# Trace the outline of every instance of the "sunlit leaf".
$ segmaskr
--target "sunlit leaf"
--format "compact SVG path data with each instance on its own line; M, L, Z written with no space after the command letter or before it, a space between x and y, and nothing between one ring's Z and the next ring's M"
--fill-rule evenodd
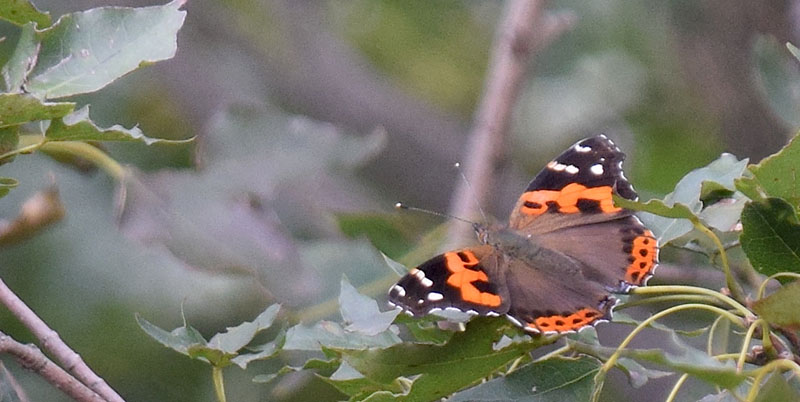
M0 127L6 127L39 120L47 120L66 116L73 112L75 104L70 102L60 102L56 103L48 102L44 102L28 94L12 93L0 94Z
M795 281L781 287L780 289L768 296L753 303L753 309L760 317L772 324L780 326L800 328L800 281Z
M2 68L2 73L6 86L6 92L11 93L19 93L23 92L22 87L28 75L36 63L39 49L39 44L36 35L34 24L30 23L23 26L15 48L9 59Z
M186 143L193 139L183 140L169 140L149 138L137 127L127 129L119 125L115 125L109 128L99 128L89 117L89 107L86 106L76 111L59 119L54 119L45 132L45 138L49 141L140 141L148 145L155 143Z
M400 312L399 310L393 310L385 312L381 312L375 300L361 294L344 278L341 280L341 292L339 297L339 301L341 313L344 320L347 324L346 331L351 331L366 335L373 336L386 331Z
M777 198L769 198L762 202L752 202L747 204L742 213L742 222L743 230L741 236L742 247L753 266L760 272L767 275L788 271L800 273L800 223L795 209L784 200Z
M188 349L193 346L205 345L206 341L198 331L191 326L179 327L172 331L168 332L156 326L140 316L136 313L136 320L141 329L145 331L150 336L161 344L182 354L189 355Z
M631 209L643 211L639 216L648 228L653 231L660 244L664 244L689 232L694 227L688 218L699 213L703 206L701 198L704 182L712 182L717 183L716 187L731 190L735 188L734 180L741 177L745 170L748 160L744 159L740 161L734 156L729 154L722 154L719 158L705 167L693 170L681 179L675 187L674 191L666 196L663 201L657 200L651 200L643 204L630 204L633 201L626 201L615 196L615 203L626 208L629 203Z
M277 354L280 350L279 345L283 340L281 336L281 339L253 347L248 347L247 349L253 352L244 352L240 351L238 355L230 360L231 362L237 365L242 369L246 369L248 364L254 361L267 359Z
M301 324L294 326L287 331L286 340L283 347L284 350L320 351L323 347L341 349L364 349L369 347L384 348L402 342L397 335L388 330L373 336L347 331L338 324L330 321L320 321L312 326L308 326Z
M228 328L226 332L215 334L208 342L207 346L231 354L237 353L242 348L250 343L255 335L259 332L270 327L277 316L280 306L277 304L272 304L252 322L245 322L235 327Z
M351 397L352 400L362 400L371 394L380 391L387 391L393 393L398 393L402 392L402 387L397 381L389 384L383 384L367 378L349 365L346 361L343 361L337 370L329 377L321 376L324 381L338 389L341 392Z
M140 66L173 57L177 48L176 36L183 23L186 12L179 10L186 0L177 0L165 5L137 8L115 7L102 7L62 16L53 26L37 33L41 44L38 60L25 85L26 90L40 98L57 98L96 91Z

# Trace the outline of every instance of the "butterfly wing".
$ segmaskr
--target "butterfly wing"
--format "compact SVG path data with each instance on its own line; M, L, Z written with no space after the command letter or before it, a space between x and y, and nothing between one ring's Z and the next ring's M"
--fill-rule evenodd
M437 256L412 269L389 290L389 302L414 315L423 315L434 311L452 308L462 311L484 315L500 315L508 312L508 294L505 284L504 273L500 265L502 257L492 246L485 245L445 253Z
M546 334L572 332L584 327L609 319L611 309L616 302L602 286L583 277L580 263L562 264L558 267L548 266L549 262L539 261L539 266L535 267L521 260L511 260L508 266L507 279L509 295L512 301L508 314L511 320L528 331Z
M619 292L627 292L630 287L644 285L651 276L657 264L658 256L657 241L636 216L631 215L623 218L586 225L568 227L536 236L534 241L541 247L558 251L582 263L584 275L587 279L601 284L607 289Z
M625 155L604 134L582 140L575 144L549 163L531 182L518 200L510 217L509 228L528 234L548 233L563 227L577 226L614 219L630 215L630 211L614 206L612 196L614 192L627 199L637 199L637 195L623 174L622 165Z

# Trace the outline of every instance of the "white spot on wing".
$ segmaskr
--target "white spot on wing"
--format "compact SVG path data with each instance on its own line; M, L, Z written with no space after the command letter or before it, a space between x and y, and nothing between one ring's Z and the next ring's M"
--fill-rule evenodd
M599 176L603 174L604 170L602 165L600 164L595 164L590 167L590 171L595 175Z
M430 301L434 302L439 301L444 299L444 297L441 293L435 292L430 292L429 294L428 292L427 299Z
M573 165L567 165L564 170L568 173L571 174L575 174L579 172L579 168Z
M421 278L420 281L423 287L430 287L433 285L433 281L427 278Z
M490 311L486 313L487 316L492 317L498 317L499 315L499 313L492 311Z
M402 286L398 285L395 285L392 289L397 292L397 293L399 297L403 297L406 295L406 291L405 290Z
M593 149L591 147L587 146L581 146L580 143L576 143L573 148L576 152L583 153L589 152Z

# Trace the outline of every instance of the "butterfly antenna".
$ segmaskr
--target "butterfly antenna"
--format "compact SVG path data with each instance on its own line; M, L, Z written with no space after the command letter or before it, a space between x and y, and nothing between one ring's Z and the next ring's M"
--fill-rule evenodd
M425 213L444 218L451 219L463 222L475 226L476 223L463 218L458 217L448 214L429 210L415 207L406 205L401 202L397 202L395 205L395 209L400 209L412 211Z
M474 190L470 182L465 175L461 167L459 162L455 162L454 166L458 171L461 177L465 183L475 204L477 207L482 218L484 223L488 223L489 221Z

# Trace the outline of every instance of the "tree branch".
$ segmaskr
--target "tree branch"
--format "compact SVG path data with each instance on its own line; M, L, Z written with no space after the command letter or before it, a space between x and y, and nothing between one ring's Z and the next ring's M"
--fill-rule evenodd
M474 218L476 208L486 204L494 178L494 168L503 151L513 106L521 90L528 64L534 52L545 46L572 24L572 16L553 17L543 14L544 0L508 0L492 48L484 92L476 113L475 121L468 138L466 149L467 154L463 157L465 175L471 185L462 182L458 185L451 203L450 214L468 219ZM448 243L459 242L472 228L454 221L450 228Z
M27 345L18 342L0 331L0 353L7 353L15 357L18 363L24 368L32 371L46 379L49 382L72 398L78 401L105 401L102 397L77 380L68 373L45 356L36 346L31 344Z
M108 402L125 402L122 398L101 378L92 371L79 355L63 342L57 332L49 328L45 322L40 318L0 279L0 304L5 305L39 340L43 349L51 353L63 367L82 383L98 394Z

